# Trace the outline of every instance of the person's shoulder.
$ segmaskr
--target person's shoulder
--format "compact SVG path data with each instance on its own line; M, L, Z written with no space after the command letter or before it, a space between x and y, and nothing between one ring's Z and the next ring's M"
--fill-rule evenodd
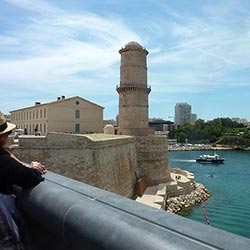
M0 148L0 155L1 159L3 157L9 157L9 153L1 147Z
M0 162L1 170L6 169L14 168L18 167L22 164L17 161L11 157L9 153L7 152L2 153L4 154L0 154Z
M4 154L7 153L1 146L0 149L0 154Z

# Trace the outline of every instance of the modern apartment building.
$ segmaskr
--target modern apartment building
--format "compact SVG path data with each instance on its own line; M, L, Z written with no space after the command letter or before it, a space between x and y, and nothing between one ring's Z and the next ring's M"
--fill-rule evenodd
M185 124L186 123L191 123L191 105L190 105L186 103L177 103L175 107L175 124L176 126Z
M78 96L69 98L65 98L65 96L57 97L57 100L47 103L42 104L39 102L35 102L35 105L33 106L11 111L11 121L17 125L17 128L24 129L26 130L28 134L34 134L37 130L43 135L53 131L54 132L82 133L96 133L103 131L103 107L89 101Z
M246 124L247 123L247 119L243 118L237 118L239 117L235 118L232 118L231 120L236 122L239 123Z
M197 114L191 114L191 124L194 124L197 119Z

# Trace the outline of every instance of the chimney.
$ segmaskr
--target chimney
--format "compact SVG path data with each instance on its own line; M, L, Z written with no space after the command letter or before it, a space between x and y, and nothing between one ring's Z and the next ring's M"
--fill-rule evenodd
M35 102L35 106L37 106L41 104L41 102L37 102L39 101Z

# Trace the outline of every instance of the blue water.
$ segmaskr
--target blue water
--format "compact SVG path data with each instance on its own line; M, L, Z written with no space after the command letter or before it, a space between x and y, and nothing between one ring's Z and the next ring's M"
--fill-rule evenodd
M210 151L178 151L174 152L169 152L170 168L179 167L194 173L196 182L202 183L213 194L205 204L207 213L212 226L250 238L250 152L238 151L217 151L215 152L225 159L224 164L203 164L197 163L194 159L202 154L214 154ZM187 214L189 218L206 224L201 206L196 206L192 211Z

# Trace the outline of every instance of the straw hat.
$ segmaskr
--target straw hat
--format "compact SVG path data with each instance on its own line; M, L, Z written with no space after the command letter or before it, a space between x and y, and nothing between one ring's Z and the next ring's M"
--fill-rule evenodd
M16 127L16 125L8 122L7 123L6 119L2 113L0 111L0 135L3 134L4 134L11 131L12 130Z

